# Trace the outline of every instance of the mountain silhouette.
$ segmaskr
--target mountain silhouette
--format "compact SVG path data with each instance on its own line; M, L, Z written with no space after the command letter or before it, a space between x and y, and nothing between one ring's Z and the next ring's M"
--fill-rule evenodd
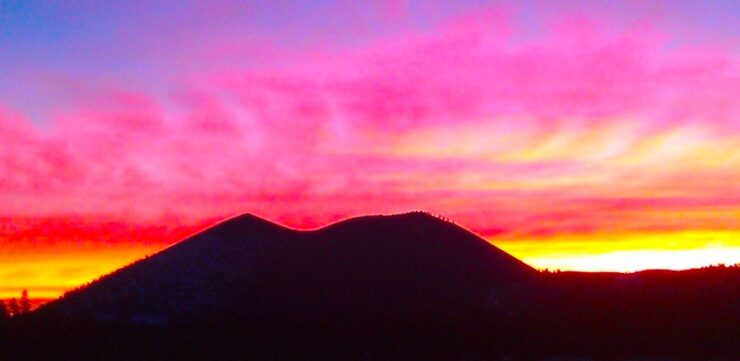
M390 315L405 322L415 317L426 319L450 317L444 313L478 309L496 284L517 282L536 274L535 270L475 235L453 224L420 212L391 216L370 216L351 219L314 231L291 230L249 214L230 219L191 237L155 255L135 263L70 294L47 308L71 317L140 322L159 322L203 316L226 311L245 317L264 317L272 313L286 322L321 322L330 311L332 317L366 323Z
M465 229L422 212L387 216L367 216L347 220L313 231L292 230L248 214L224 221L154 255L125 267L42 308L38 313L45 316L91 323L122 323L140 326L182 324L221 324L220 330L236 330L226 337L242 336L259 349L276 350L289 339L299 347L324 347L368 348L372 344L394 345L427 344L475 337L483 332L489 320L479 316L490 313L491 297L497 289L526 282L537 275L537 271Z
M51 353L74 359L104 356L110 359L214 359L445 359L507 357L530 359L549 356L591 356L608 360L618 357L661 357L730 358L740 355L735 341L740 337L740 267L720 267L679 272L651 271L628 274L564 272L560 273L539 272L467 230L421 211L398 215L357 217L309 232L290 229L249 214L234 217L190 237L154 255L138 261L74 291L18 321L11 337L4 342L0 331L0 346L17 357L47 359Z

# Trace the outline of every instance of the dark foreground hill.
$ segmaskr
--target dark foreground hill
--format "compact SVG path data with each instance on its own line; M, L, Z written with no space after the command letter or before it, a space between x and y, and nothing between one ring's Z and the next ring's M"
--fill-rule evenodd
M646 272L631 274L540 273L473 234L453 224L419 212L401 215L363 217L344 221L316 231L293 231L248 214L230 219L153 256L137 262L76 291L22 319L15 320L0 332L0 346L8 356L21 359L339 359L387 359L533 358L552 356L733 358L740 356L736 343L740 336L740 268L717 268L680 272Z

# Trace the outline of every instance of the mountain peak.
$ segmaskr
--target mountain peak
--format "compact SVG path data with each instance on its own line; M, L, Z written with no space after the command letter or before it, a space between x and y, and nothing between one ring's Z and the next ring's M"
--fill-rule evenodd
M244 224L248 223L253 224L275 224L271 222L252 213L247 212L242 214L229 218L218 224L222 225L234 223Z
M387 214L371 215L355 217L343 220L323 228L326 229L349 225L365 225L374 227L385 224L393 224L399 226L409 227L426 226L433 224L441 225L453 223L442 216L437 216L425 211L411 211L411 212L392 214Z
M425 220L434 221L440 221L447 222L447 220L444 216L438 215L434 215L427 211L417 210L418 211L413 211L405 213L395 214L397 215L391 215L388 217L395 217L409 219Z
M270 231L287 230L287 228L250 213L245 213L225 220L212 226L196 236L209 235L217 235L221 236L240 235L259 233L266 231Z
M170 320L180 320L223 312L254 320L274 311L299 319L306 314L323 314L333 310L365 310L344 316L369 322L390 309L398 308L401 315L420 311L413 305L424 304L427 313L422 318L441 317L450 310L484 307L486 296L492 288L530 277L535 270L470 232L424 211L401 214L368 216L349 219L314 231L293 230L248 213L225 220L151 257L113 273L49 306L69 315L86 315L97 319L130 320L153 315ZM297 299L312 300L310 304L297 303ZM213 295L231 295L226 299L217 299Z

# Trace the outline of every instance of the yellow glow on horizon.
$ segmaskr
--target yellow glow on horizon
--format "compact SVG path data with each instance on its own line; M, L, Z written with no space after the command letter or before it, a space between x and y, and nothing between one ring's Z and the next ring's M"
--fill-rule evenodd
M601 272L632 272L650 269L661 269L680 270L720 264L731 265L740 263L740 231L686 231L633 234L585 235L558 236L553 239L521 240L503 240L491 239L490 241L528 264L538 269Z
M632 272L649 269L665 269L680 270L720 264L732 265L740 262L740 230L697 231L686 231L641 233L561 234L548 238L523 239L519 237L508 238L489 238L490 242L535 268L555 270ZM70 290L96 279L144 256L158 251L161 246L133 246L129 244L110 248L91 250L63 250L42 254L35 253L20 257L9 258L0 254L0 298L19 297L22 289L28 289L31 298L55 298Z
M16 298L20 297L22 290L27 289L31 298L56 298L68 291L103 276L156 251L154 247L139 246L119 247L96 250L87 250L83 252L72 250L59 250L52 254L40 254L17 256L11 260L7 257L0 257L0 299Z
M535 257L523 257L524 262L538 269L583 271L592 272L632 272L651 269L681 270L721 264L732 265L740 262L740 248L718 247L712 247L701 249L679 250L642 250L616 251L599 254L592 254L550 257L545 256Z

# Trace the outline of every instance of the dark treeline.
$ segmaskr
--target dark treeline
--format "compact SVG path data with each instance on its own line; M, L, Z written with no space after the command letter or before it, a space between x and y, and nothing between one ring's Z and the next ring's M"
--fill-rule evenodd
M0 319L5 319L22 315L30 313L31 309L31 303L28 295L28 291L24 289L22 292L20 300L15 298L11 298L7 303L0 299Z
M498 359L504 357L525 360L559 356L584 357L600 360L614 360L630 358L655 358L737 360L740 354L737 341L740 337L740 267L713 267L680 272L650 271L624 275L574 272L541 273L528 281L493 290L487 301L486 310L456 310L443 318L424 318L425 314L396 314L390 309L386 315L373 315L370 320L362 314L343 313L341 318L332 317L341 309L306 307L313 315L287 310L255 316L244 313L204 314L165 322L143 319L127 322L120 320L99 321L45 317L33 314L3 322L0 344L5 354L18 359L173 359L177 358L224 359L379 359ZM228 298L229 294L211 295L216 298Z
M436 217L417 212L402 215L363 217L347 220L316 231L302 232L287 229L248 214L219 224L156 255L134 263L27 314L0 321L1 360L179 360L183 359L288 360L480 360L501 359L536 360L551 357L582 357L601 360L633 359L740 360L740 267L713 267L678 272L648 271L631 274L558 272L539 272L464 229Z

